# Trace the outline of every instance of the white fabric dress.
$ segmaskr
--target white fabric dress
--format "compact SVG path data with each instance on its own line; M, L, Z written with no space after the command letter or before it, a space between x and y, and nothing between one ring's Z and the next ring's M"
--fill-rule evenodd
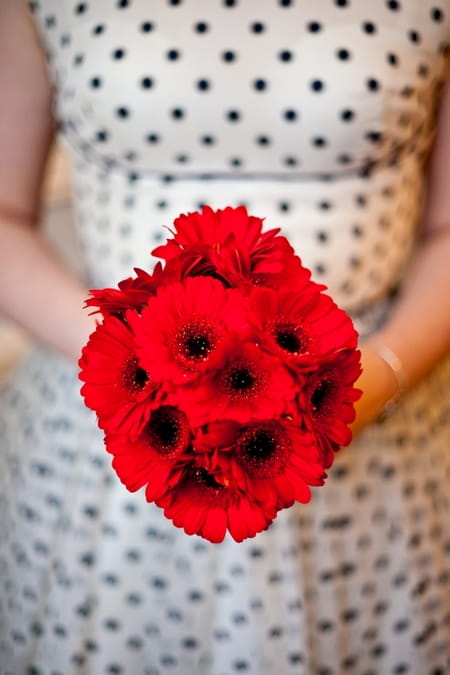
M37 347L0 398L0 675L232 675L237 672L255 675L442 675L450 670L450 363L445 362L405 400L388 421L374 425L337 457L325 487L315 489L311 503L283 511L268 531L239 545L228 538L218 546L176 530L141 493L128 494L113 472L93 415L81 402L76 366ZM30 3L47 53L55 91L55 114L72 160L76 219L84 254L86 282L89 287L113 286L136 266L150 268L149 252L164 239L174 217L207 203L215 207L242 204L272 227L280 225L317 281L326 283L337 302L351 313L364 336L384 319L414 250L424 193L424 164L431 142L438 94L447 70L450 23L450 0L210 0L42 0Z

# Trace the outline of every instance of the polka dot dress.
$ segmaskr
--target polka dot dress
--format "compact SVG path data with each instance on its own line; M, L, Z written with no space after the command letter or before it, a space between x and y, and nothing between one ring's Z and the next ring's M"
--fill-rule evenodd
M386 422L374 424L337 457L325 487L314 490L312 502L282 512L268 531L238 545L229 538L217 546L176 529L140 494L128 494L113 472L94 418L81 402L76 367L41 348L35 348L0 399L0 675L401 675L443 675L450 670L450 363L446 360L406 398ZM164 228L177 215L208 203L215 207L244 204L271 227L281 227L316 278L354 318L362 335L369 335L384 319L414 250L424 193L424 165L430 148L437 101L447 69L450 37L450 0L319 0L313 3L290 0L154 0L109 0L73 1L41 0L30 3L46 53L55 90L55 116L72 161L77 226L84 253L85 277L88 286L113 286L136 266L150 268L149 252L166 237Z

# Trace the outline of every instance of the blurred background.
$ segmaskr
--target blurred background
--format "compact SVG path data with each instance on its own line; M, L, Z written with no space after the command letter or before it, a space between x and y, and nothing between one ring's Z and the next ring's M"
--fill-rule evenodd
M71 205L71 195L69 173L65 154L60 146L54 145L48 164L44 186L43 222L44 234L72 269L77 270L79 265L78 243L74 233ZM26 334L0 314L0 387L3 386L27 350L29 343Z

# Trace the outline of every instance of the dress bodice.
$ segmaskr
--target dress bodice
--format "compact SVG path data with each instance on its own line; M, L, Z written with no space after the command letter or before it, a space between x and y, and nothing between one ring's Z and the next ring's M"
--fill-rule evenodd
M135 265L149 266L148 253L175 216L207 202L217 207L243 202L257 216L267 217L268 226L281 226L302 258L340 303L352 310L381 296L397 284L412 250L423 200L423 167L431 142L437 96L445 74L450 33L450 3L427 0L351 3L346 0L322 0L312 3L265 0L255 3L226 0L207 4L194 1L97 0L89 3L43 0L32 4L48 51L55 91L55 114L74 160L75 201L90 279L95 284L114 283Z

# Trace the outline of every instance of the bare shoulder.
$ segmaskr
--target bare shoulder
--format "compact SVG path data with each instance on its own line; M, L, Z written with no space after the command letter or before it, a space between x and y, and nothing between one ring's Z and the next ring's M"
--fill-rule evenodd
M0 203L20 211L31 212L36 208L43 171L52 133L51 104L51 89L47 72L45 57L29 8L25 0L0 0L0 96L2 103L0 110Z

